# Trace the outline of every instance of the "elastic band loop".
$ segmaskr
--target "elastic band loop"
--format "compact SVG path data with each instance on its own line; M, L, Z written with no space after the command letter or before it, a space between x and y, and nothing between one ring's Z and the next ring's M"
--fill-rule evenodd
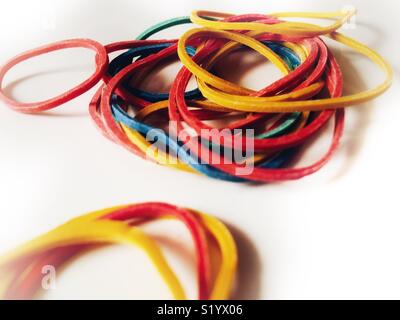
M6 63L0 70L0 99L12 108L17 111L25 113L37 113L55 108L81 95L89 90L99 82L107 69L109 60L106 50L103 45L95 41L87 39L74 39L54 43L37 48L18 55ZM55 51L72 48L77 48L79 47L86 48L96 52L96 70L89 78L77 86L58 96L44 101L32 103L26 103L18 102L5 95L3 85L4 78L8 71L16 65L28 59Z

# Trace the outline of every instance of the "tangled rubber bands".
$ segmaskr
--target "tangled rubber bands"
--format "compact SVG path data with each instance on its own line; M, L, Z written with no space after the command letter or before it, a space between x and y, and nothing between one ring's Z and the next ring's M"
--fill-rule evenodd
M235 243L228 229L218 220L208 215L190 209L186 209L162 203L146 203L107 209L95 212L79 217L20 247L0 259L0 299L31 299L42 290L43 275L42 270L44 266L53 266L57 270L80 253L87 251L95 245L100 246L114 244L134 245L144 250L168 286L175 298L181 300L186 299L185 292L177 276L169 265L156 241L144 233L140 227L145 224L159 219L176 219L182 222L190 232L194 243L197 257L198 287L198 297L202 300L224 300L229 299L234 283L237 264L237 252Z
M96 70L92 76L80 85L55 98L37 103L21 103L13 100L0 91L0 98L16 111L28 113L36 113L48 110L67 102L90 89L102 79L103 83L91 101L89 111L97 126L106 137L142 157L166 166L227 181L238 182L272 182L299 179L317 171L329 161L338 147L343 132L345 120L345 108L362 104L384 93L391 85L393 74L390 66L378 53L359 42L337 32L355 13L354 11L327 13L290 13L234 15L205 11L196 11L189 17L177 18L163 22L145 31L135 40L115 43L105 46L91 40L68 40L42 47L22 54L9 61L0 71L0 81L1 89L5 74L15 65L34 56L65 48L82 47L96 51ZM282 74L282 78L258 91L243 87L218 76L215 69L229 55L246 47L257 52L275 65ZM365 56L378 65L385 75L385 80L375 88L343 97L343 77L338 63L322 37L328 38L346 46ZM291 164L308 141L316 137L331 119L335 119L331 144L327 152L315 164L302 168L292 168ZM140 85L154 69L178 55L183 66L175 77L169 93L146 92L140 89ZM193 23L202 26L185 32L179 40L147 40L151 36L171 26ZM284 17L319 18L334 20L327 28L315 24L283 21ZM197 82L198 89L187 91L188 85L193 76ZM126 50L110 62L109 54Z

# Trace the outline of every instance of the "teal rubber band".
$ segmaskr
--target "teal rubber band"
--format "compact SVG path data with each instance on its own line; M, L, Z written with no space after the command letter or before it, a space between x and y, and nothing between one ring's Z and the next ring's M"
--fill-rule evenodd
M149 28L140 34L136 39L137 40L145 40L157 33L171 27L186 24L190 24L192 23L190 19L190 17L186 16L184 17L179 17L167 20L159 23Z

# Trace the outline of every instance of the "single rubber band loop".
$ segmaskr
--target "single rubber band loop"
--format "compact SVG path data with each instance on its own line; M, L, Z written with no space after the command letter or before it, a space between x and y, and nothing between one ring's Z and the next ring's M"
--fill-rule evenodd
M96 85L100 81L108 66L108 56L105 47L98 42L88 39L74 39L54 43L37 48L18 55L6 63L0 70L0 99L16 111L27 113L36 113L52 109L70 101L86 92ZM26 103L18 102L5 95L3 85L4 78L8 71L16 65L31 58L51 52L72 48L80 48L80 47L89 49L96 52L96 70L89 78L77 86L60 95L44 101L32 103Z

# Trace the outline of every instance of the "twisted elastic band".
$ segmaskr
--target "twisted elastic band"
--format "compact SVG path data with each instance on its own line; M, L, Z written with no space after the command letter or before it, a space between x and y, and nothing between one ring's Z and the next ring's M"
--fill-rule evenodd
M181 220L187 225L195 240L199 259L202 251L206 252L210 249L205 237L211 237L217 242L221 258L221 262L215 277L207 273L212 271L208 263L199 269L200 277L205 276L212 290L201 293L202 288L200 288L200 299L227 299L232 289L237 262L237 255L235 243L230 233L223 224L214 218L205 214L160 203L147 203L135 205L116 207L95 212L79 217L20 247L0 259L1 277L7 280L1 282L6 284L0 294L9 298L14 294L22 295L25 299L37 293L40 287L42 272L36 273L39 265L46 265L50 261L60 266L73 256L92 245L100 245L116 243L133 245L141 247L148 255L167 284L176 299L186 299L185 293L177 277L166 261L156 242L142 232L139 226L152 220L163 218L177 218ZM21 287L29 291L21 292ZM212 255L206 254L208 258ZM205 284L200 282L200 286Z
M161 163L176 168L182 169L186 171L192 171L184 164L187 163L191 167L200 172L208 176L228 181L239 182L246 181L243 179L228 175L207 165L199 163L199 160L188 154L186 150L178 145L177 143L164 134L161 130L157 130L157 137L163 143L168 145L178 156L181 162L177 163L172 163L164 153L161 157L159 152L151 158L160 163L161 159L165 159ZM129 116L117 105L117 102L114 98L113 102L114 108L113 112L116 120L123 123L123 128L128 138L146 154L149 155L148 151L151 146L148 142L135 131L146 135L155 128L139 123ZM135 70L146 62L146 60L155 59L154 55L139 61L121 70L108 84L107 88L103 91L102 100L102 110L108 110L107 105L108 94L112 94L114 88L126 78ZM287 154L283 154L281 161L275 158L262 164L264 167L273 168L278 167L287 161ZM292 59L293 65L298 64L298 58L296 59L292 52L286 50L281 50L281 54L286 54L286 59ZM291 126L286 122L280 128L276 128L275 134L281 134L283 130L288 130ZM92 106L98 106L96 101ZM289 120L292 124L294 120Z

